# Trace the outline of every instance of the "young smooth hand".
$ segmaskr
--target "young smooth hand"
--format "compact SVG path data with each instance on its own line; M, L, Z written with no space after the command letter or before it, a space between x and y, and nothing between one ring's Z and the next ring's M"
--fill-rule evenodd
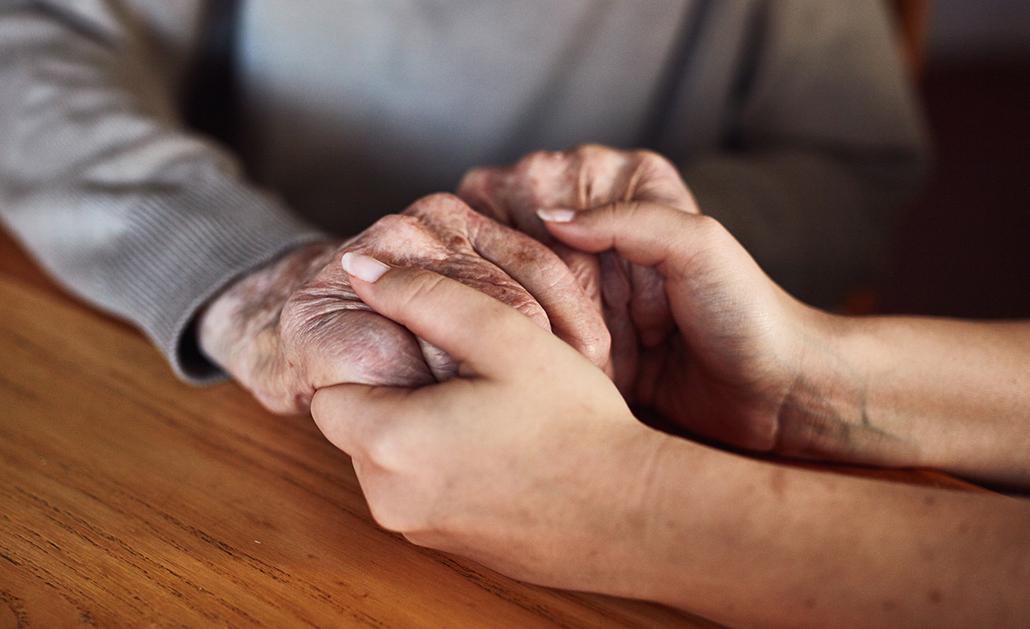
M458 282L422 269L392 269L367 256L351 253L342 260L357 295L373 309L449 353L457 361L458 378L415 389L351 384L318 389L311 413L327 438L350 455L376 521L418 544L464 555L509 575L539 584L654 600L693 610L727 625L873 625L965 626L985 618L991 626L1017 626L1026 615L1027 506L1010 498L905 486L775 465L713 450L648 428L635 420L612 383L580 354L512 308ZM829 373L820 355L835 354L839 321L803 307L780 291L716 222L657 205L638 204L585 212L551 230L566 243L591 251L613 249L628 260L661 273L677 327L666 348L652 347L636 389L649 402L698 430L760 449L819 445L803 435L830 436L843 418L815 412L809 424L797 419L817 400L848 398L829 387L807 384ZM1008 341L1025 339L1022 328L999 330Z
M630 263L655 270L661 277L675 327L664 337L655 336L647 321L633 319L644 344L632 389L633 401L694 432L742 448L792 455L837 458L858 448L879 448L881 435L863 423L861 416L849 417L824 408L811 412L813 377L828 363L832 369L833 357L827 340L832 318L800 303L777 286L717 220L656 203L628 202L585 211L557 209L539 211L553 237L584 252L613 251ZM822 390L819 395L847 396L861 392Z
M769 279L733 237L716 220L654 203L630 202L587 211L553 210L540 212L554 238L585 252L613 251L635 265L657 270L676 326L664 339L652 336L646 320L632 319L644 347L631 391L634 401L694 432L746 449L842 462L889 466L930 467L1025 488L1030 481L1028 418L1030 414L1030 396L1022 386L1030 360L1030 325L1026 322L974 322L919 317L845 317L822 312L798 302Z
M576 350L514 309L482 293L428 270L389 267L366 255L348 254L341 263L350 270L352 288L368 306L443 350L458 362L458 378L418 389L350 384L322 388L315 393L311 407L313 418L329 440L352 457L355 470L375 519L385 528L401 533L414 543L464 555L517 578L548 585L629 594L637 562L632 548L644 535L649 464L669 437L638 422L611 381Z

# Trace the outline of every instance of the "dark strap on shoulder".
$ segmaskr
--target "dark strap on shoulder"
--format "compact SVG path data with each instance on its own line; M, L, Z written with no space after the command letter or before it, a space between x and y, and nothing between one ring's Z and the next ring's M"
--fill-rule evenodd
M648 117L641 135L642 146L661 151L664 135L669 125L669 118L674 110L681 85L684 71L692 54L698 45L699 38L711 7L711 0L693 0L690 5L684 10L677 36L666 60L652 100Z
M194 61L187 90L184 111L187 123L197 130L217 138L231 146L235 144L238 97L235 69L236 63L237 39L241 0L212 0L207 2L198 54Z

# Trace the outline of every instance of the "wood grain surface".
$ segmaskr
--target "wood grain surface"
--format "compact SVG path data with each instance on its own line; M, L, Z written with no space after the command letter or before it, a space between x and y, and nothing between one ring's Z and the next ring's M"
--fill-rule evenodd
M59 293L6 237L0 239L0 627L265 625L270 626L540 626L709 626L704 619L652 604L530 586L501 576L470 561L419 548L375 526L347 458L321 437L310 418L282 418L267 413L231 382L199 390L179 383L156 351L139 334ZM960 488L970 486L943 475L915 471L889 473L895 479Z

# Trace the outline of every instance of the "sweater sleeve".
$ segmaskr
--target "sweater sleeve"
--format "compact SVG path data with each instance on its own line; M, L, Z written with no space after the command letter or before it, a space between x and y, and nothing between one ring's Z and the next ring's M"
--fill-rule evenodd
M219 369L202 357L190 328L196 314L217 291L231 280L298 245L324 236L297 220L279 201L246 182L235 159L212 142L187 131L181 122L169 81L148 57L140 34L117 2L0 2L0 219L61 285L99 308L134 323L155 343L181 378L198 383L220 377Z
M756 6L750 63L745 64L727 137L733 149L721 154L703 155L682 165L684 176L704 211L719 219L745 245L772 277L801 298L824 305L833 305L851 285L871 279L880 267L896 214L921 184L926 162L926 145L922 123L883 2L826 2L822 0L774 0Z

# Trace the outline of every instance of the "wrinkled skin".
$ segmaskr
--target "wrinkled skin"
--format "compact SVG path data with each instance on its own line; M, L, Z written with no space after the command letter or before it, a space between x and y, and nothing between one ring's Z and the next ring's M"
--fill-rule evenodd
M649 151L624 151L596 145L584 145L567 151L531 153L512 166L476 168L465 174L456 193L475 209L505 224L513 226L547 244L566 262L587 294L602 311L611 336L613 378L621 391L628 395L636 377L641 349L657 346L665 341L673 329L673 322L659 274L654 270L630 264L610 253L596 255L575 251L553 240L535 213L540 208L588 209L619 201L648 201L661 203L692 213L698 213L697 205L675 167L663 157Z
M457 368L446 353L415 337L403 327L371 311L354 293L339 260L348 251L365 253L394 266L418 266L446 275L512 306L543 328L551 330L603 368L609 355L610 338L599 313L568 268L549 248L476 212L452 195L438 194L422 198L400 214L385 216L359 235L343 243L322 243L301 248L235 283L212 303L200 320L200 347L272 411L282 413L305 413L316 388L347 383L399 386L416 386L452 377Z

